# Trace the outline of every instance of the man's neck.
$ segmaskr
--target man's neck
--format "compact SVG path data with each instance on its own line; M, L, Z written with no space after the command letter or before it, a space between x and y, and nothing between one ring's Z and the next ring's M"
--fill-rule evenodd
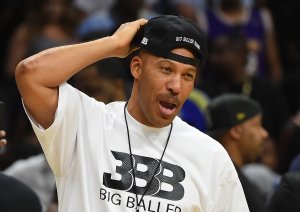
M236 147L236 142L232 141L233 138L227 137L223 137L223 141L222 144L228 153L233 163L239 168L243 166L244 164L243 157L242 159L241 153L237 146ZM231 140L228 140L229 139Z

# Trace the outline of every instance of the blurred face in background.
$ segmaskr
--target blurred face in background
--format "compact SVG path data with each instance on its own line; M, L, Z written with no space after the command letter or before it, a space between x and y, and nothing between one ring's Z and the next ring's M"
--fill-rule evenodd
M66 11L66 4L64 0L46 0L43 6L42 7L43 13L46 18L47 16L47 20L50 22L55 22L60 21L63 16L65 11Z
M278 168L278 158L277 149L275 143L276 142L269 137L263 142L263 149L262 153L260 157L261 162L272 168L273 170L277 170Z
M213 41L209 57L209 66L211 70L217 77L224 78L225 80L232 81L235 77L237 75L243 74L245 70L244 70L246 63L246 50L241 47L238 46L240 45L234 45L224 36L222 36L217 38Z
M239 125L240 129L240 135L238 143L237 141L238 148L241 153L241 155L243 159L243 163L245 164L255 162L255 161L262 152L263 148L263 143L268 136L267 132L262 125L262 117L261 115L257 115L252 118Z
M122 100L124 100L122 96L122 98L117 94L121 91L122 93L124 88L123 81L124 80L118 79L113 79L103 76L101 76L98 72L96 67L92 65L86 68L85 69L74 76L74 84L76 88L77 88L89 96L96 99L97 100L105 103L105 104L109 103L113 101Z

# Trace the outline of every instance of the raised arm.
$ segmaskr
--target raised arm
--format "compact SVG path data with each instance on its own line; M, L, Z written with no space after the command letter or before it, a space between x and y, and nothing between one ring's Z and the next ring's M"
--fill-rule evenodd
M53 123L58 101L58 86L67 80L76 73L85 67L99 60L110 57L126 57L132 50L130 46L131 41L141 25L145 24L148 21L144 19L139 19L139 20L121 25L119 29L111 36L103 38L93 41L79 44L63 46L49 49L30 57L20 62L17 67L15 72L17 85L26 107L35 120L46 129Z

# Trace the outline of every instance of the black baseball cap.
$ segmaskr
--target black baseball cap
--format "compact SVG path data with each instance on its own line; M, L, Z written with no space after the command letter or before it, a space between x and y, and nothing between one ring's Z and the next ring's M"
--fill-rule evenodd
M196 67L202 67L206 61L207 55L207 42L205 34L198 25L187 19L181 16L167 15L161 15L163 16L158 16L151 19L140 29L133 40L133 44L150 53L154 55L179 62L192 65ZM172 53L170 51L177 48L185 48L191 51L196 58L187 57Z
M207 134L212 135L216 135L224 132L235 126L244 122L259 114L262 114L262 109L258 102L246 96L235 94L227 93L229 94L224 94L217 97L213 99L209 104L206 110L206 116L208 124L208 129Z

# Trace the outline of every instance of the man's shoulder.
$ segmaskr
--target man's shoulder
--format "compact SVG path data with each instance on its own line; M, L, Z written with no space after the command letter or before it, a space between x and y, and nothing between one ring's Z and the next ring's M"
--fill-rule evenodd
M115 102L111 102L107 104L106 105L107 110L117 112L122 112L122 114L124 109L125 103L124 101L113 101Z
M174 122L173 120L175 126L178 126L176 127L182 130L178 130L177 133L188 134L193 134L195 136L206 137L208 139L212 139L203 132L196 128L190 125L184 121L179 117L177 116L174 120Z
M189 143L191 145L201 148L207 148L217 150L224 149L221 144L203 132L192 126L183 121L180 117L176 117L174 121L175 131L176 137L184 139L184 141Z

